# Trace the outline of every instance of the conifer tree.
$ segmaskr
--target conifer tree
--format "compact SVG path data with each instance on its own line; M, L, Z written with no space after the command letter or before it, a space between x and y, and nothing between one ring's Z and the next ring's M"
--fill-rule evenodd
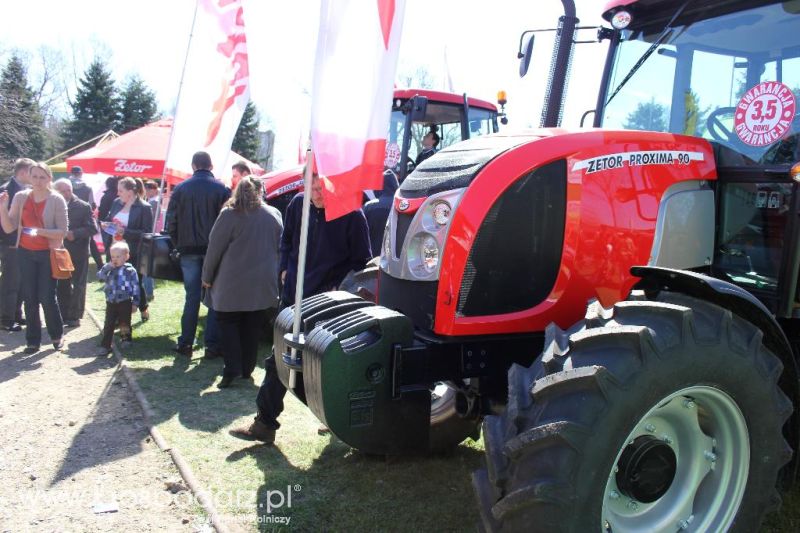
M99 135L109 130L118 127L120 119L120 100L109 68L99 59L95 59L86 71L79 83L78 91L72 106L72 117L67 123L63 134L65 150Z
M233 141L232 146L232 150L242 156L252 161L256 161L258 155L259 143L259 134L258 129L259 123L259 119L256 107L252 102L248 102Z
M127 82L121 93L121 109L119 125L117 130L119 134L123 134L138 128L151 122L158 118L158 111L155 93L150 89L138 75L134 75Z
M0 160L0 166L3 174L8 174L8 167L10 162L19 157L27 157L38 160L43 159L45 141L43 120L40 109L33 92L28 84L26 67L20 58L16 55L12 55L0 74Z

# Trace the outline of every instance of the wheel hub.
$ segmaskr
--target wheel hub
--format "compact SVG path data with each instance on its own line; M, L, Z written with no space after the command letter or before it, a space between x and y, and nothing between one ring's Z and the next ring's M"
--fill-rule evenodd
M620 447L608 476L603 501L601 530L617 533L648 533L667 530L726 531L732 524L743 496L749 472L750 448L746 422L736 403L724 391L705 385L697 385L672 392L654 405L639 419Z
M665 494L671 485L676 473L677 461L675 453L670 446L663 441L651 436L640 436L624 449L619 461L616 479L620 492L636 501L650 503L655 501Z

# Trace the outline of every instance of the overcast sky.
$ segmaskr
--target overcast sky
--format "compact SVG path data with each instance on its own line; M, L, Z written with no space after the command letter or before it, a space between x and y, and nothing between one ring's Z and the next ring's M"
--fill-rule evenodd
M506 89L508 96L509 127L538 126L552 50L552 34L541 34L536 38L533 65L528 76L520 81L516 56L520 33L526 29L554 27L563 9L559 0L434 0L407 0L398 74L410 73L421 66L431 73L438 89L445 89L447 62L455 90L495 102L497 89ZM96 55L108 60L118 81L138 73L157 94L161 110L168 113L174 108L194 10L195 0L139 0L135 2L115 0L76 0L68 1L29 0L0 2L4 13L0 25L0 61L3 65L13 49L32 55L32 77L36 76L35 53L43 44L61 50L71 85ZM251 79L251 96L262 116L262 126L276 130L276 168L294 164L300 130L307 129L311 80L320 0L296 0L288 1L244 0ZM605 44L577 44L563 126L576 128L583 112L593 107L606 48ZM581 25L599 25L602 3L594 0L575 0ZM596 30L585 30L579 37L586 40L595 38Z

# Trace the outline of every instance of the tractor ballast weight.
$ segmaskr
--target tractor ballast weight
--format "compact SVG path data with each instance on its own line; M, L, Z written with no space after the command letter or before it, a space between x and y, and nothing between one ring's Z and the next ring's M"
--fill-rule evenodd
M430 390L426 387L401 387L396 379L399 364L398 349L413 344L413 326L408 318L397 312L372 304L347 292L331 292L305 299L301 306L304 339L302 343L292 342L293 308L286 308L280 313L275 326L275 357L281 382L311 409L314 414L342 441L358 449L374 454L391 454L429 451ZM291 388L290 371L298 372L295 386ZM299 347L302 351L293 358L292 347Z

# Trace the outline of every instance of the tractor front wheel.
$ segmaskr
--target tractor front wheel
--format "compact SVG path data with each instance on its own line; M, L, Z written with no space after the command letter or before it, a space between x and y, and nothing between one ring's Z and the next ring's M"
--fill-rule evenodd
M480 420L464 418L456 410L456 388L454 384L447 382L437 382L431 391L430 451L436 453L446 452L454 448L468 437L477 440L480 434Z
M566 333L553 326L548 329L544 352L531 368L512 367L509 376L509 402L505 415L487 417L484 428L488 469L474 475L485 528L489 530L566 532L723 531L756 531L764 515L781 501L775 488L778 471L792 456L781 430L793 407L777 384L783 365L763 344L761 330L717 305L678 294L662 292L657 301L624 301L607 311L592 303L585 320Z

